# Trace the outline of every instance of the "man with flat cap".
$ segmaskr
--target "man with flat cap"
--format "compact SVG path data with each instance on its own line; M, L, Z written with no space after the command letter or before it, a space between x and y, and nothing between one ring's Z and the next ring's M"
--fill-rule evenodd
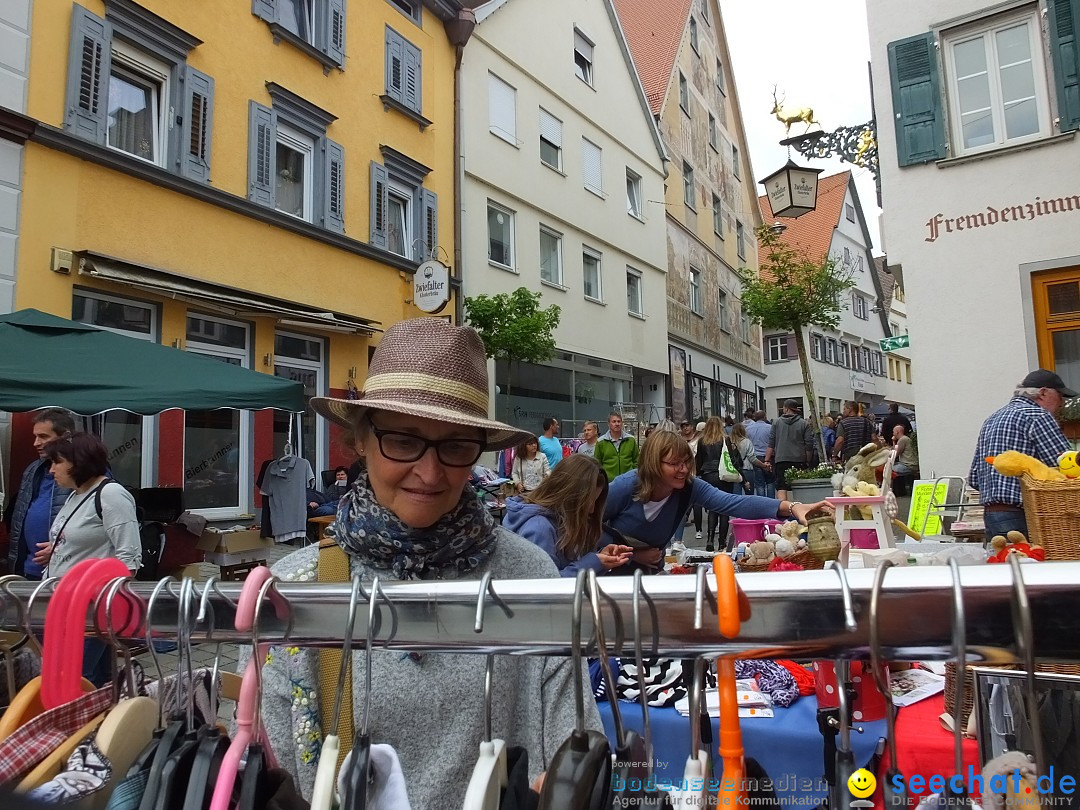
M980 430L969 475L969 483L980 492L980 502L983 508L987 539L1015 530L1027 534L1027 526L1022 504L1020 478L1000 475L985 459L1008 450L1015 450L1038 459L1049 466L1056 467L1059 455L1072 448L1055 419L1065 399L1078 396L1077 392L1070 390L1056 373L1043 369L1038 369L1028 374L1016 388L1010 401L987 418Z

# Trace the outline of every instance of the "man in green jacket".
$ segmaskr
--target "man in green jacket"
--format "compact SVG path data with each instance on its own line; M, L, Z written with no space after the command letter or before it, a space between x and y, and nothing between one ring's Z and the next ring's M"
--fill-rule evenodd
M599 438L595 446L594 457L601 465L610 481L614 480L620 474L636 469L638 462L638 448L637 443L633 436L623 435L622 428L622 416L616 413L610 413L608 421L609 431Z

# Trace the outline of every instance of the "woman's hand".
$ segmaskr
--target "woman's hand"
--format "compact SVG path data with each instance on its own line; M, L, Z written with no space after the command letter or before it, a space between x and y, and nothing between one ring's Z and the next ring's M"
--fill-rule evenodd
M630 560L633 555L633 548L629 546L614 544L609 544L598 551L597 555L605 569L611 569L623 566Z
M53 543L49 542L44 542L37 545L38 549L33 558L33 562L43 567L49 563L53 552Z
M800 523L805 525L807 522L807 515L811 512L818 510L831 516L835 513L833 505L824 500L811 504L801 504L793 505L792 509L792 513L795 519Z
M657 567L663 558L663 549L657 548L633 549L632 556L634 561L640 564L652 567Z

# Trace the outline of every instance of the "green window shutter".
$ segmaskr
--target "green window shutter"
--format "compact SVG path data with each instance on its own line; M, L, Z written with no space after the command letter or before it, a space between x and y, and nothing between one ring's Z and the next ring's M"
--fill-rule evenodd
M1053 59L1060 131L1064 132L1080 129L1080 0L1049 0L1048 9L1050 21L1050 46Z
M80 138L101 144L107 141L107 97L110 79L112 29L108 22L76 4L73 8L65 117L65 128Z
M340 66L344 66L345 34L345 0L328 0L328 7L326 17L326 30L324 35L326 44L326 54Z
M432 254L438 246L438 207L437 194L427 189L421 189L422 205L422 232L424 239L423 255L419 257L422 262L432 258L438 258Z
M889 43L888 50L896 133L898 162L901 167L944 158L946 154L945 129L945 114L941 89L941 80L933 34L927 33Z
M210 164L213 111L214 82L213 78L190 67L186 67L184 75L184 89L183 118L181 136L180 173L186 177L208 183L210 179Z
M386 167L374 161L371 164L371 176L370 231L369 242L374 246L387 249L388 245L387 230L388 190L389 177Z
M275 207L277 122L276 115L272 109L251 101L249 120L249 199L258 204L271 208Z
M268 22L277 22L276 5L276 0L252 0L252 14Z
M326 146L326 178L324 184L325 195L323 224L326 229L339 233L344 233L344 153L343 146L327 138L325 142Z

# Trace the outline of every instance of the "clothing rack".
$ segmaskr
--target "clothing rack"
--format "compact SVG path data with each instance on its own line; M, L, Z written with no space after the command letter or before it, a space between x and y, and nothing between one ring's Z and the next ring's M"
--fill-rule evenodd
M726 639L718 631L713 583L705 576L653 576L643 578L640 606L645 654L674 657L817 658L866 659L869 655L870 607L874 569L755 573L737 578L753 612L736 639ZM570 654L574 581L569 579L493 580L487 589L477 580L379 583L389 602L380 599L373 645L407 651L552 655ZM881 656L893 660L944 660L953 657L953 575L949 567L890 568L881 587L878 629ZM968 663L1019 661L1022 618L1015 619L1018 593L1010 564L960 567ZM1043 661L1080 660L1080 561L1022 565L1035 653ZM350 601L350 585L280 581L276 589L288 604L287 619L278 619L268 605L260 611L258 623L259 643L333 647L342 644ZM632 655L635 632L633 577L608 576L600 579L605 636L610 653ZM193 642L251 643L250 635L232 630L240 583L196 583L197 595L210 609L209 618L190 635ZM1 591L0 629L21 629L26 621L40 632L51 588L42 586L26 617L27 601L39 583L6 582ZM151 627L159 637L176 637L179 587L161 588L152 606ZM155 583L131 582L126 588L144 612ZM367 619L366 598L357 608L358 636L363 636ZM593 626L586 610L581 633L588 646ZM482 632L476 632L479 601L483 603ZM845 589L850 595L851 616L845 609Z

